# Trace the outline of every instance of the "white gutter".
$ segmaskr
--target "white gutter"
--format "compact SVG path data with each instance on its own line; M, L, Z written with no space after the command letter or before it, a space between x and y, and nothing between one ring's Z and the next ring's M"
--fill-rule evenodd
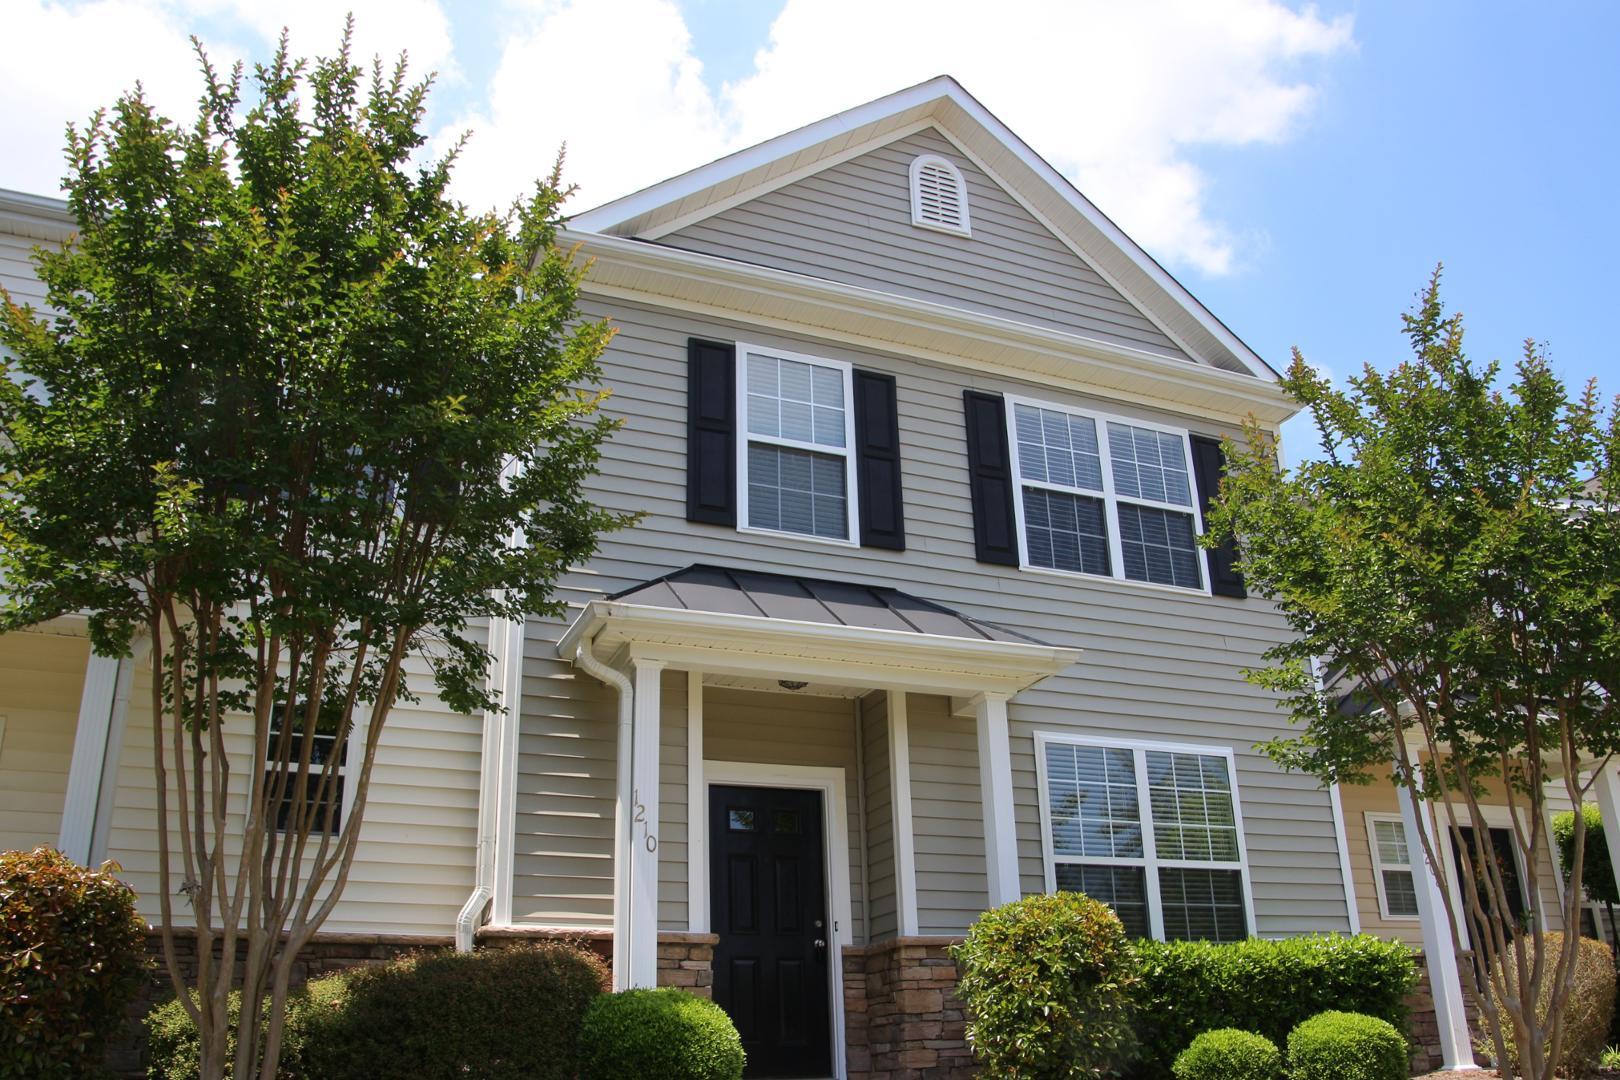
M599 661L592 651L592 642L588 638L579 642L573 653L574 663L587 673L617 691L618 705L614 856L613 932L612 967L614 988L621 989L629 985L630 898L629 863L630 806L632 798L631 754L634 693L631 678Z

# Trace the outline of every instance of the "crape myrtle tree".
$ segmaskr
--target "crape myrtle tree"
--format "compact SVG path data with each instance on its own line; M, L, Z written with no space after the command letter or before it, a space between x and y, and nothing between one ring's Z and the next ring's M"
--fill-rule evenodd
M0 569L7 584L0 630L83 611L97 653L129 656L137 634L149 645L162 943L170 978L200 1028L202 1076L275 1077L292 964L338 902L353 864L380 738L396 702L411 699L406 662L426 662L445 703L463 713L498 706L487 687L483 620L562 611L553 595L560 572L592 554L598 534L623 522L591 505L582 488L613 425L601 414L597 364L611 329L576 315L580 267L555 241L565 191L556 170L507 214L471 214L446 193L455 154L418 163L427 80L408 82L405 61L364 74L350 59L348 30L336 56L310 63L290 58L286 40L245 86L241 67L221 77L198 48L203 87L196 119L186 128L161 117L137 89L68 135L68 196L78 233L64 251L35 253L50 311L33 311L6 298L0 340L11 354L0 382ZM239 957L249 1002L268 996L269 1009L242 1008L231 1055L225 998ZM196 973L190 986L175 956L182 924L195 924ZM343 759L352 807L338 824Z
M1573 984L1576 937L1548 953L1543 927L1577 920L1586 840L1583 817L1574 819L1568 880L1543 882L1549 849L1547 791L1552 784L1577 806L1586 800L1594 769L1610 768L1620 735L1614 697L1620 677L1620 514L1620 437L1615 406L1603 407L1593 384L1572 398L1535 343L1527 343L1510 379L1465 357L1462 319L1441 305L1438 269L1403 324L1413 355L1386 373L1368 367L1341 391L1295 353L1283 385L1313 416L1324 451L1321 458L1283 469L1275 440L1255 422L1228 449L1228 468L1211 521L1211 543L1235 535L1249 587L1276 601L1293 632L1249 678L1279 693L1300 729L1266 747L1277 762L1333 782L1361 783L1388 776L1435 809L1439 838L1424 837L1424 854L1441 887L1455 949L1471 946L1477 972L1496 992L1478 995L1498 1067L1510 1076L1509 1040L1525 1076L1549 1080L1560 1056L1563 1010ZM1481 803L1488 790L1500 791L1513 812L1512 842L1526 873L1530 919L1514 919L1507 892L1516 885L1493 856ZM1344 674L1339 685L1356 687L1350 707L1315 685L1311 668L1317 656ZM1438 846L1448 843L1463 855L1455 902Z

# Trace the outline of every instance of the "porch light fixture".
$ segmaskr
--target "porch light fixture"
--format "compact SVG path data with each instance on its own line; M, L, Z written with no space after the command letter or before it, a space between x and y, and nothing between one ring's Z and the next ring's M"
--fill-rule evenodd
M805 681L787 680L778 680L778 685L784 689L791 691L798 691L804 689L809 683Z

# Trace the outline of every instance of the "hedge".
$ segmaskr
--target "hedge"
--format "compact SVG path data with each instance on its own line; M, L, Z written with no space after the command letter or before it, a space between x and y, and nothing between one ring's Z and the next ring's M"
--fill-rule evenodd
M1341 1009L1379 1017L1404 1032L1407 1018L1406 999L1419 980L1414 956L1409 947L1367 936L1322 935L1273 941L1254 939L1231 943L1137 941L1139 985L1134 994L1137 1010L1136 1032L1141 1047L1132 1075L1155 1078L1167 1076L1177 1055L1200 1033L1223 1027L1255 1032L1282 1046L1297 1023L1326 1010Z
M471 954L421 953L378 966L357 968L316 979L288 1001L286 1047L279 1072L283 1080L463 1080L570 1080L577 1075L579 1034L586 1010L602 994L608 977L604 963L589 951L559 943L535 943L488 949ZM153 1011L147 1022L152 1080L193 1080L197 1075L197 1031L177 1001ZM232 1016L241 1004L233 994Z
M675 988L631 990L597 998L586 1014L580 1036L581 1080L620 1080L631 1077L656 1077L662 1080L741 1080L745 1059L739 1034L727 1014L716 1003Z
M1580 938L1576 959L1575 982L1565 1005L1559 1069L1570 1076L1590 1075L1606 1047L1616 1003L1616 965L1609 946L1592 938ZM1539 1021L1544 1023L1550 1002L1557 965L1566 937L1559 932L1546 932L1547 961L1535 1010ZM1492 982L1490 994L1499 1009L1510 1058L1516 1072L1522 1068L1514 1038L1512 1021ZM1517 962L1511 949L1503 959L1502 969L1510 988L1518 985ZM1534 938L1526 936L1528 960L1534 964ZM1482 1048L1489 1057L1491 1050L1488 1040Z
M121 1027L127 1007L141 987L147 967L144 924L136 913L134 891L115 877L116 863L95 871L79 865L52 848L41 846L29 852L0 852L0 1077L35 1080L90 1076L99 1071L105 1042Z
M1407 1080L1409 1059L1406 1039L1392 1024L1378 1018L1352 1012L1326 1011L1301 1022L1289 1036L1287 1046L1290 1080Z

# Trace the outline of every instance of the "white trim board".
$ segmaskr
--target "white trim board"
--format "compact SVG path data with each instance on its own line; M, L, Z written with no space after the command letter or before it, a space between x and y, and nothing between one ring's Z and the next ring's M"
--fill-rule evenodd
M708 865L709 826L708 793L713 784L768 788L784 788L819 791L822 796L826 881L831 916L828 940L829 989L831 998L830 1022L835 1076L841 1080L847 1075L842 967L842 948L854 944L846 782L845 770L840 767L800 766L728 761L707 760L703 761L703 792L702 827L692 829L689 839L689 853L701 847L701 860Z

